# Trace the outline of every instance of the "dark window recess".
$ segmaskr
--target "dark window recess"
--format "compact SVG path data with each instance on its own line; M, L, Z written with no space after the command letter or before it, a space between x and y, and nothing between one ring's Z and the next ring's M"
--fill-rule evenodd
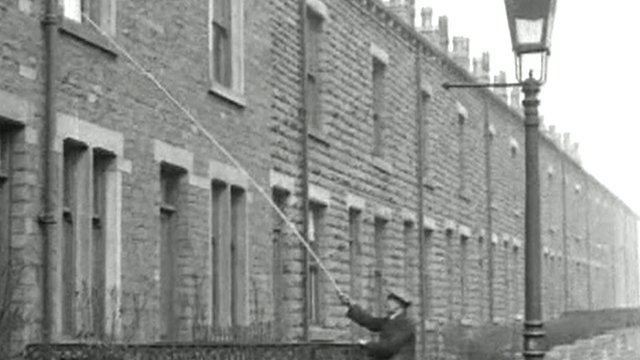
M373 81L373 132L374 136L373 143L373 152L375 156L383 156L383 144L385 112L385 85L386 65L375 59L373 61L373 71L372 75Z
M226 87L231 87L232 79L232 53L231 46L232 42L231 19L231 0L214 0L212 27L213 32L212 41L213 41L212 48L213 75L214 81Z
M179 215L179 204L180 182L185 172L162 163L160 171L161 200L160 207L161 238L160 245L160 289L161 299L160 310L162 318L162 334L165 340L175 340L177 336L177 312L174 306L176 299L174 295L176 290L177 274L176 263L178 234L177 232Z
M322 131L322 123L320 114L321 110L320 91L320 49L323 19L311 12L307 13L305 45L306 46L307 78L306 104L307 114L311 130Z

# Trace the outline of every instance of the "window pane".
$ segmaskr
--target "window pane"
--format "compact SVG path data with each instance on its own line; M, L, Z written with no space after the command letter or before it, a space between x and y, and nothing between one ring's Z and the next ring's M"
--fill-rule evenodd
M373 99L374 125L373 123L374 129L374 146L373 150L375 155L382 155L384 122L383 124L384 116L384 101L385 85L384 81L386 69L384 64L374 60L373 63Z
M242 284L246 282L247 275L244 268L244 259L242 251L245 247L246 238L245 233L246 228L245 225L245 193L243 189L232 186L231 191L231 290L231 312L232 326L240 325L241 313L244 310L245 302L241 292Z
M231 64L231 46L230 35L228 29L223 27L216 23L213 23L213 53L212 55L214 80L218 83L227 87L231 87L231 77L232 73Z
M383 248L385 233L386 222L384 219L376 218L374 222L374 244L376 261L375 262L375 273L374 271L375 278L376 304L376 312L381 316L383 312L384 295L383 292L383 279L382 277L384 265L384 248Z
M10 218L10 181L8 181L9 174L8 153L9 148L8 143L8 133L4 132L0 128L0 301L9 299L12 288L10 281L12 281L10 267ZM8 343L8 334L0 334L0 342Z
M81 13L82 9L82 5L81 0L64 0L63 5L63 12L65 17L74 21L81 22L82 18Z
M91 277L92 289L91 295L92 297L94 334L101 339L104 333L105 320L105 303L107 294L106 283L106 245L105 241L106 237L106 219L107 175L107 170L112 158L109 154L99 153L94 150L93 169L93 223L92 246L92 275Z
M231 0L213 0L213 21L223 27L229 29L231 22Z
M101 25L101 7L102 3L106 2L111 0L82 0L82 13L87 16L95 23L99 26Z

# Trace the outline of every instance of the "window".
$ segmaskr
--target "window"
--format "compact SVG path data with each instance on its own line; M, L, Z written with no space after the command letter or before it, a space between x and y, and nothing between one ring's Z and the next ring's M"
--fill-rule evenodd
M212 317L213 325L221 328L246 325L247 295L245 287L248 281L247 261L248 257L247 232L246 194L243 188L217 181L212 183L211 256L212 282Z
M386 64L380 61L375 57L373 60L373 70L372 74L373 82L373 132L374 136L373 143L373 154L377 156L383 156L383 145L385 109L385 86Z
M460 183L460 187L459 191L461 196L465 196L467 189L467 151L465 121L466 119L464 115L459 113L458 116L458 152L459 150L458 159L458 168Z
M309 319L311 323L317 324L322 321L322 298L323 294L320 273L320 266L312 257L310 260L308 289L309 309ZM312 250L320 257L320 242L323 236L323 220L325 207L319 204L313 203L310 204L309 223L309 235L308 237Z
M504 279L505 285L504 289L505 307L505 319L508 319L511 309L512 303L511 299L512 287L512 281L511 277L512 273L512 268L510 256L508 240L503 242L504 252Z
M305 32L306 36L305 40L307 69L306 71L307 81L306 102L307 118L309 122L311 130L322 131L322 122L320 112L321 108L320 99L320 48L322 32L322 27L323 19L316 13L310 11L307 13L306 30Z
M176 291L178 277L177 272L178 241L179 237L178 230L178 222L181 209L179 205L181 188L180 184L182 179L185 174L184 170L167 164L162 163L160 170L160 188L161 192L160 213L161 234L160 249L160 279L161 297L160 312L162 315L162 329L161 333L165 340L175 340L177 336L176 322L178 317L177 310L174 306L177 300Z
M63 190L62 225L63 238L61 253L61 267L62 281L61 286L62 328L64 336L89 336L100 338L104 337L107 326L107 271L108 265L107 242L109 237L106 217L108 212L107 201L112 194L107 191L109 167L114 160L113 154L99 149L92 149L83 143L68 139L63 142Z
M99 338L103 337L106 324L106 304L108 293L106 284L107 252L106 242L107 236L106 232L107 226L107 193L108 171L113 159L113 155L107 152L101 151L94 149L93 154L93 196L92 201L93 205L92 220L91 255L92 265L90 275L92 307L93 333Z
M351 296L358 298L360 294L356 279L360 278L359 256L361 252L360 231L361 211L351 208L353 209L349 209L349 242L350 264L350 280Z
M83 186L82 161L86 155L87 149L85 145L66 140L63 146L63 195L62 222L63 236L62 259L62 317L63 321L62 325L64 334L73 337L78 331L78 325L81 321L79 314L80 296L86 296L86 288L79 277L83 275L78 266L78 260L83 255L79 247L79 213L82 213L81 202L84 198L81 192Z
M425 186L434 187L435 168L432 163L432 157L435 152L434 148L435 142L429 139L429 128L428 113L430 96L428 92L420 91L420 103L422 119L420 120L423 124L422 134L423 150L422 158L424 165L424 174L423 172Z
M477 246L478 261L477 262L479 273L478 282L479 286L477 287L481 301L480 311L479 318L483 321L485 320L487 303L486 301L487 297L488 277L488 273L484 273L485 267L486 256L485 242L484 237L480 236L478 239Z
M513 271L512 269L513 277L513 288L511 291L513 298L513 305L514 307L511 314L518 315L522 310L520 306L520 301L521 297L520 286L521 282L520 277L521 272L519 258L519 251L517 246L513 246L512 252L513 260Z
M243 4L243 0L210 0L210 77L212 85L212 89L217 92L227 89L237 93L243 93L243 87Z
M384 244L386 233L387 220L380 218L375 218L374 223L374 236L375 258L374 278L376 298L376 312L382 316L384 309L384 285L383 280L384 258Z
M112 34L115 33L115 0L63 0L63 13L65 18L81 23L88 22L93 22L100 28Z
M286 240L285 234L286 226L284 220L276 211L273 211L273 232L272 236L273 244L272 272L273 276L273 293L274 319L276 322L276 335L278 339L283 335L284 330L282 320L285 316L284 299L284 292L285 288L283 267L284 263L285 240ZM281 212L285 213L286 209L286 204L288 197L288 193L274 189L272 193L272 199Z
M405 252L403 258L403 270L404 288L408 293L412 291L411 285L412 274L410 266L410 259L413 257L412 254L416 249L416 248L412 246L413 242L413 236L414 227L413 222L409 221L405 221L403 225L403 240L404 248Z
M0 126L0 308L6 309L10 300L10 265L10 242L9 238L10 234L10 187L11 183L10 179L11 167L10 158L11 138L11 133ZM5 340L0 334L0 341Z
M453 257L453 231L447 229L446 234L446 252L445 256L446 266L446 277L449 279L453 279L454 270ZM453 311L454 301L454 281L448 281L447 302L447 308L448 318L452 321L454 313Z
M242 311L244 310L244 302L245 302L242 285L248 280L246 272L244 267L245 257L243 253L246 248L246 198L244 189L232 185L231 190L231 239L230 243L231 275L230 279L231 285L231 322L233 326L242 325L243 321Z
M462 235L460 238L460 245L461 249L460 260L460 277L459 275L460 283L461 307L461 318L466 315L467 296L468 278L467 280L468 272L467 274L468 247L469 237Z

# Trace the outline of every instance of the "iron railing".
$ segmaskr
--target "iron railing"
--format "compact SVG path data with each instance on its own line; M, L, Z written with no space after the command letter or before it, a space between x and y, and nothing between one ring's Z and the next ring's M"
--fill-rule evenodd
M363 360L367 359L366 355L359 346L351 344L302 343L293 344L163 344L131 345L111 344L107 345L95 344L34 344L26 346L24 359L29 360L205 360L349 360Z

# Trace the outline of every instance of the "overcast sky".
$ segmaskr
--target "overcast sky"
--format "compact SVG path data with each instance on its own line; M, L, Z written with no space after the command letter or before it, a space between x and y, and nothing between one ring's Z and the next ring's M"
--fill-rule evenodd
M640 119L638 107L640 101L640 74L638 70L640 23L638 17L640 2L632 0L613 0L606 2L590 0L559 0L554 25L552 52L549 62L548 80L541 92L541 113L545 118L545 123L555 125L560 132L570 132L572 141L580 143L580 152L584 167L624 201L640 215L640 162L638 158L640 151ZM503 0L416 0L418 25L420 21L420 8L426 6L433 7L433 22L437 25L437 17L444 14L449 17L449 35L469 37L472 57L479 57L483 51L491 52L491 70L494 75L500 70L505 71L509 79L513 79L515 71Z

